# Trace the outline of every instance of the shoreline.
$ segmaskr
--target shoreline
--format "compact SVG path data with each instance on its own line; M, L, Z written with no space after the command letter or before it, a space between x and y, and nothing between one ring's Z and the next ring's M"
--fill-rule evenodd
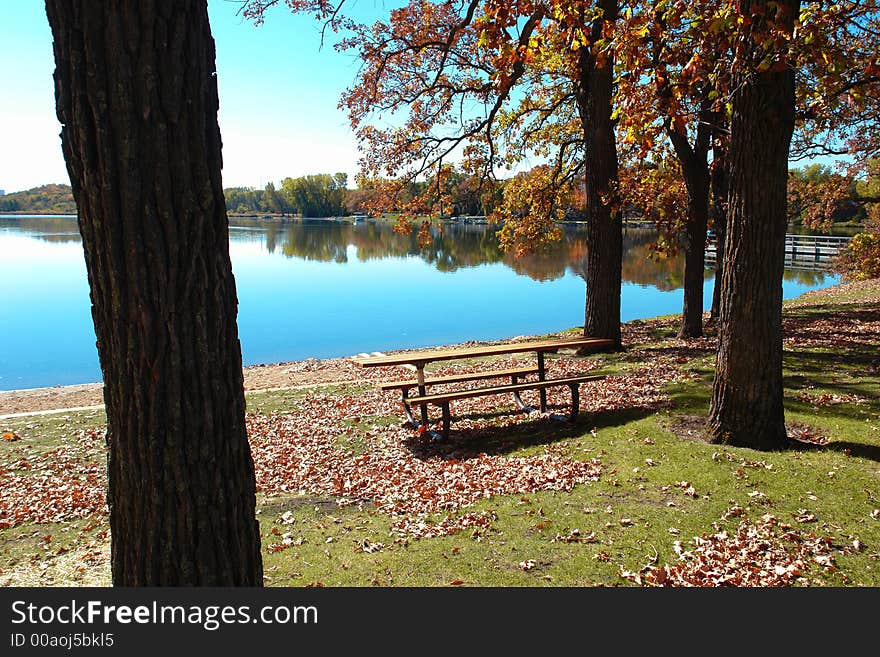
M340 385L383 378L388 375L378 371L365 371L350 361L350 356L324 359L310 359L247 366L243 368L245 394L326 385ZM85 410L99 410L103 408L103 382L0 391L0 420L37 415ZM863 291L871 298L876 298L880 289L877 280L838 283L830 287L810 291L784 302L784 308L795 307L814 301L816 297L846 295ZM411 349L386 350L391 353L431 349L494 344L517 340L537 339L563 335L579 329L576 327L544 335L512 336L504 339L488 341L476 341ZM647 323L675 325L679 315L668 315L662 317L629 321L621 325L630 338L624 340L625 346L633 344L639 333L638 329ZM867 297L859 300L867 301Z
M245 394L276 391L318 386L339 385L349 385L353 382L379 380L386 376L382 372L364 370L351 361L352 355L321 359L313 358L275 363L250 365L243 368ZM103 383L85 383L0 391L0 420L81 410L103 410ZM474 341L442 345L434 345L413 349L387 350L383 353L396 353L444 348L497 344L515 340L538 339L569 334L575 328L542 335L512 336L498 340Z

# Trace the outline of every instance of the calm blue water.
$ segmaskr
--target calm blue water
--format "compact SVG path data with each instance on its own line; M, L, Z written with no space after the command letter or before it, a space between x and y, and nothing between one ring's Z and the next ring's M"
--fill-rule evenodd
M499 251L492 232L477 226L447 227L429 248L420 249L414 237L395 234L387 226L313 222L269 226L256 220L239 222L230 229L230 247L239 295L239 328L245 365L351 355L359 352L434 345L553 332L582 324L585 286L579 271L584 249L583 236L575 229L548 255L517 261ZM27 388L100 381L100 377L82 249L74 218L0 217L0 306L5 310L0 326L0 390ZM681 262L675 258L654 263L647 256L652 234L637 230L626 233L622 315L623 321L681 312ZM809 272L789 272L783 288L786 299L837 282L837 277ZM711 271L706 273L705 296L708 305L712 291Z

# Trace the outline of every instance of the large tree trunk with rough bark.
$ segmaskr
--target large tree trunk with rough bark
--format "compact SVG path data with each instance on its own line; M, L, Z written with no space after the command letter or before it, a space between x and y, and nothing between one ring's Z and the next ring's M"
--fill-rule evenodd
M109 484L108 499L112 537L112 578L115 585L262 585L259 529L255 515L255 476L245 430L241 355L236 322L237 298L229 255L228 226L220 174L221 157L214 47L205 0L114 1L46 0L47 12L54 39L56 100L63 149L79 213L106 404Z
M711 172L712 209L712 221L715 233L716 253L716 271L713 289L713 295L710 314L710 321L717 321L720 314L720 305L724 256L724 244L726 233L727 201L728 197L728 164L726 148L727 137L724 133L725 128L718 128L713 137L713 162Z
M584 269L586 284L584 335L588 337L607 338L614 340L617 347L621 345L620 316L622 253L622 222L617 200L618 160L612 116L613 78L613 59L608 53L599 60L591 48L584 48L580 60L580 78L575 85L580 116L584 131L586 173L585 182L587 233L588 246ZM600 34L605 21L615 21L618 16L617 0L599 0L598 4L604 11L604 17L593 21L592 32L596 39Z
M768 0L742 0L741 11L752 19L751 29L743 36L748 71L735 80L731 120L729 205L720 314L720 336L708 429L715 442L768 450L786 447L783 401L781 313L789 147L794 124L794 72L790 69L757 71L758 63L768 54L761 46L766 37L759 31L766 26L765 16L775 11ZM781 24L790 32L799 8L798 0L784 0L777 5Z

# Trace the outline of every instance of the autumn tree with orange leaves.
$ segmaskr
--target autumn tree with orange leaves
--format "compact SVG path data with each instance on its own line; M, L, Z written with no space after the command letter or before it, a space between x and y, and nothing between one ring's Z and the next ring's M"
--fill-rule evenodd
M668 161L670 152L678 160L676 167L665 166L661 172L677 171L684 186L686 205L680 214L659 213L660 227L682 231L685 257L684 300L679 337L689 338L702 336L703 292L706 241L711 205L712 168L721 169L725 166L723 155L727 142L728 94L731 65L730 31L726 29L722 0L703 0L688 3L645 0L627 10L616 37L620 73L615 98L627 171L626 193L631 197L658 198L666 196L675 183L656 175L657 169L647 172L639 163L650 155L655 162ZM723 233L724 210L717 215L716 226ZM726 189L716 189L723 207Z
M410 217L436 212L443 202L443 166L453 159L460 159L465 172L490 181L500 170L514 168L534 157L546 161L545 167L510 186L512 195L494 214L505 219L504 246L523 255L558 237L554 222L564 214L559 190L576 182L584 186L589 242L595 246L587 251L584 335L609 338L620 344L621 226L617 183L618 165L612 103L614 87L613 26L618 17L617 0L483 0L426 2L415 0L390 12L387 19L371 25L359 24L343 15L344 6L320 0L287 0L286 5L297 11L311 11L346 35L338 47L356 52L364 63L355 82L344 94L341 103L348 111L363 154L361 165L366 177L390 179L383 191L388 203L399 207L398 194L415 180L428 178L437 181L402 209ZM260 21L273 0L252 0L245 13Z
M622 24L626 34L618 43L618 58L622 63L618 86L623 142L637 149L636 160L650 154L655 165L676 153L687 190L687 227L701 235L710 181L727 198L717 205L726 210L719 316L720 341L708 428L713 441L774 450L786 446L782 392L781 284L787 211L786 182L792 135L795 155L847 153L861 159L877 152L878 80L878 9L873 1L836 4L750 1L731 2L655 0L627 14ZM650 174L633 180L636 189L657 185ZM688 334L687 283L682 335ZM715 159L706 167L710 142ZM635 170L658 171L642 164ZM690 231L686 243L694 244Z

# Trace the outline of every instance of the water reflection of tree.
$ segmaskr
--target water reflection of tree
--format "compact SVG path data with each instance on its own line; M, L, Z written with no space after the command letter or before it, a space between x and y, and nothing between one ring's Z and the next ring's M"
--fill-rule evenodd
M622 277L624 281L657 288L666 291L679 289L683 287L684 254L671 255L660 253L651 248L657 239L657 234L654 230L640 229L627 229L624 234L623 246L624 252L622 268Z
M318 261L347 262L349 245L355 247L358 261L367 261L387 258L419 257L439 271L448 272L463 268L501 262L519 274L540 281L551 281L564 276L567 270L584 278L583 265L588 246L582 228L568 225L565 239L527 257L517 258L501 250L494 226L451 224L432 229L430 243L420 247L415 231L401 234L385 224L370 223L356 226L340 222L297 222L281 226L273 225L266 228L266 248L273 253L280 239L283 255ZM640 229L626 230L624 242L623 280L666 290L681 288L683 263L680 257L657 257L650 247L657 235L653 231Z
M786 269L784 272L784 280L791 282L795 282L807 286L815 286L824 284L828 272L819 271Z
M575 225L566 225L564 240L550 245L543 251L518 259L500 249L493 226L457 224L449 224L433 229L430 244L420 248L415 231L405 234L395 232L390 225L374 223L354 225L349 223L328 221L285 222L256 219L236 219L229 237L234 242L261 243L270 254L279 250L285 257L295 257L313 261L344 263L349 261L349 246L354 246L357 260L362 262L387 258L417 257L443 272L501 262L518 274L540 281L550 281L563 277L567 270L583 278L584 259L588 248L582 229ZM684 262L681 256L660 257L650 249L657 235L653 230L629 228L624 233L623 281L668 290L681 289ZM0 229L8 228L21 229L42 240L53 242L80 242L74 219L62 217L20 217L0 217ZM785 280L811 286L821 285L828 274L820 271L786 270ZM706 278L715 274L712 270L706 269Z
M9 228L27 232L33 238L52 243L59 243L82 242L75 219L70 217L32 216L7 216L0 218L0 230Z

